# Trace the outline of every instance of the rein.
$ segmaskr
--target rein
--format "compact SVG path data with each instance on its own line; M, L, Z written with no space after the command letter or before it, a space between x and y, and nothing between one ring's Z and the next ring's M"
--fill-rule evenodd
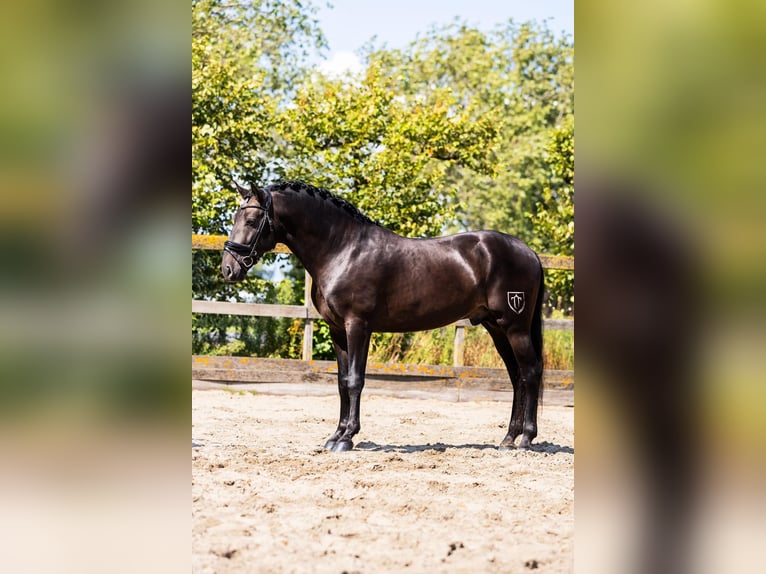
M249 270L261 256L257 250L257 246L267 225L272 229L272 223L269 215L269 211L271 204L271 197L267 196L266 206L256 205L245 205L239 209L259 209L264 211L264 216L261 220L254 236L249 244L243 244L229 240L225 241L224 246L224 251L228 252L241 265Z

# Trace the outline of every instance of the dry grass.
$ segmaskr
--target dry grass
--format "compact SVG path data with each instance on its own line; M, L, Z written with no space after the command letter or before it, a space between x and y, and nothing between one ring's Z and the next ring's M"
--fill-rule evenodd
M455 326L429 331L413 333L374 334L370 350L370 361L421 364L452 365L453 361ZM464 364L468 366L494 367L503 368L503 363L495 348L490 336L482 327L467 327L466 331L464 357ZM547 330L544 333L544 352L546 369L574 370L574 335L573 331Z

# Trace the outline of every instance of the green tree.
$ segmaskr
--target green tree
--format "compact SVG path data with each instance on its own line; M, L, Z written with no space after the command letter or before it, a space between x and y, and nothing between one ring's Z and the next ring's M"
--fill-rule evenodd
M571 115L560 127L554 130L546 147L545 159L550 171L550 178L544 188L542 196L536 207L535 212L527 214L535 225L536 235L532 244L541 251L563 255L574 255L574 119Z
M369 215L396 232L409 236L431 236L440 234L455 218L455 203L448 182L448 174L454 166L487 174L493 171L490 151L497 135L491 117L475 119L469 111L460 109L450 90L437 90L429 100L400 93L395 81L381 74L380 66L373 62L360 78L331 79L319 76L310 79L299 88L295 99L284 115L287 164L283 172L285 176L308 179L346 197Z
M531 242L531 246L541 252L573 256L574 252L574 116L569 116L560 127L554 130L545 149L545 160L549 170L549 179L537 204L534 211L527 214L533 224L536 233ZM548 271L546 281L552 306L568 311L574 304L574 274L569 271Z
M221 193L222 189L231 189L231 179L237 177L242 181L261 182L270 175L270 166L276 156L280 130L276 109L289 98L300 78L307 73L306 61L309 55L326 46L314 16L316 9L312 3L299 0L250 0L235 2L227 0L192 0L192 228L197 231L222 233L230 223L231 212L236 203L235 193Z
M511 233L529 241L536 235L533 223L526 214L535 210L549 177L545 157L545 147L553 130L573 114L574 98L573 45L569 36L556 37L545 24L526 23L520 24L510 21L488 34L459 22L433 29L403 50L367 49L368 60L379 64L385 73L396 82L398 92L430 102L440 97L440 93L449 90L454 113L462 113L477 121L489 118L497 135L493 149L495 170L490 174L453 165L445 185L457 194L460 227L471 229L491 228Z
M314 4L300 0L192 0L192 231L208 233L227 233L237 201L237 195L230 190L232 180L261 182L270 176L271 165L277 156L280 131L278 109L290 97L301 77L307 74L306 59L326 45L316 22ZM223 345L232 353L270 355L290 345L284 339L288 329L284 321L261 318L200 315L193 317L193 353L208 353ZM294 287L278 289L262 278L262 265L242 283L233 285L224 282L220 275L220 254L195 250L193 257L192 293L194 298L236 301L249 300L263 302L297 303L302 291L295 292Z

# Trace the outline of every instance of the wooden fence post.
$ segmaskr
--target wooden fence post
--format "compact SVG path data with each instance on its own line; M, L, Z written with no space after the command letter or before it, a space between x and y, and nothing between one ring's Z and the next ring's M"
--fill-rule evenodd
M453 366L463 366L464 362L465 334L465 327L462 325L456 325L455 334L453 358Z
M312 307L311 298L311 293L312 279L308 272L305 273L304 305L306 309L306 318L305 323L302 355L303 361L310 361L313 357L313 320L308 317Z

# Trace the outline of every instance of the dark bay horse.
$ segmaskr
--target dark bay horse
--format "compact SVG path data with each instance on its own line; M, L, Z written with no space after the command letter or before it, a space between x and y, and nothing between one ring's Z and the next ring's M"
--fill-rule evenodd
M225 280L240 281L261 256L281 242L291 248L313 279L312 302L329 327L337 358L340 413L338 428L324 446L331 451L345 451L353 448L352 438L360 431L360 398L363 387L370 339L373 332L406 332L438 328L465 318L486 328L507 368L514 390L510 427L499 448L513 448L517 436L522 435L517 448L528 449L537 432L537 413L543 374L541 312L543 291L543 271L538 256L519 239L494 231L467 232L439 238L415 239L402 237L373 222L351 204L322 189L299 182L282 182L263 188L245 189L236 185L243 198L223 253L222 270Z

